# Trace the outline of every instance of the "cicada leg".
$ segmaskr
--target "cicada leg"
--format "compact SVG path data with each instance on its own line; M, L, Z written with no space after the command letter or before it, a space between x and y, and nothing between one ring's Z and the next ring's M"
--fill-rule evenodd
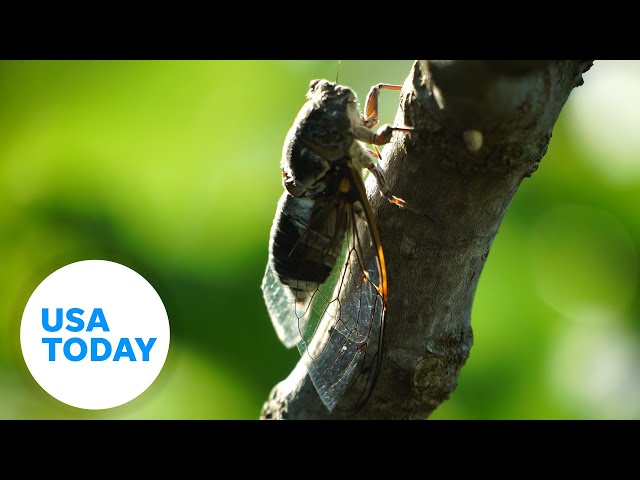
M369 157L362 156L361 161L363 166L373 174L376 179L379 190L382 196L383 196L392 203L402 207L406 207L406 202L402 199L393 195L389 186L384 176L383 172L378 165L371 160L373 157L379 160L383 159L380 152L376 145L374 145L375 153L368 149L364 148L362 150L367 153Z
M379 84L372 86L366 98L365 107L363 118L363 122L366 127L371 128L377 125L379 116L378 109L378 103L380 91L382 89L400 91L403 86L398 85L379 83Z
M371 87L367 96L363 115L361 115L362 121L362 125L354 128L354 135L356 139L374 145L382 145L390 142L394 131L413 132L414 129L407 127L394 127L387 124L382 126L377 133L372 132L370 129L378 124L379 118L379 114L378 107L380 90L384 89L389 90L400 91L403 87L399 85L380 83Z
M407 203L404 199L394 196L386 180L383 172L377 163L373 163L372 159L382 160L382 155L376 144L373 144L373 148L375 149L375 153L364 147L360 150L369 156L361 155L360 159L361 165L372 173L376 179L379 191L389 202L411 211L430 220L430 221L435 222L435 221L430 215L423 212Z

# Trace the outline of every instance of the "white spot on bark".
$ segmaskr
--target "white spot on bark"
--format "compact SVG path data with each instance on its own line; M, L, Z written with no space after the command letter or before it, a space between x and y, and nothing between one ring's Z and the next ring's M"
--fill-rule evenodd
M466 130L463 134L463 138L466 146L469 151L474 152L479 151L483 144L483 136L481 132L477 130L469 129L471 130Z

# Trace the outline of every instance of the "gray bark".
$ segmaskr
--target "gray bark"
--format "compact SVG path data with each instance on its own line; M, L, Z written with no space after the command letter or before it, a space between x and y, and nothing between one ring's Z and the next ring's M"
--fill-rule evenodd
M404 84L396 124L415 127L415 134L399 134L385 150L383 168L393 192L426 213L431 219L391 205L376 193L375 185L367 185L387 260L389 295L382 365L376 387L364 408L355 415L337 410L330 414L319 399L303 364L299 363L287 379L275 386L262 411L261 418L318 419L370 418L375 419L424 419L456 388L458 375L468 356L472 344L471 309L478 280L501 221L520 183L534 172L547 149L555 122L572 89L582 84L582 75L593 62L579 61L417 61Z

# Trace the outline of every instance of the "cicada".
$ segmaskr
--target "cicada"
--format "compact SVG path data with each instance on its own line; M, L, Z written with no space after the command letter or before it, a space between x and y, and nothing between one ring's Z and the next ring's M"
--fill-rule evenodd
M289 131L284 143L281 162L284 191L279 201L270 236L268 263L262 285L263 294L272 322L280 340L288 347L297 345L316 389L325 406L331 411L348 390L359 383L354 408L362 406L372 391L380 365L388 292L385 260L376 223L366 193L362 175L366 169L375 176L380 192L392 202L402 206L404 201L391 194L381 170L374 161L381 157L377 146L390 142L394 131L410 132L410 128L385 125L375 133L370 129L378 123L378 97L381 89L401 90L399 85L379 84L370 89L363 114L359 113L356 95L350 88L325 80L314 80L310 84L305 103ZM375 151L366 148L363 144L373 144Z

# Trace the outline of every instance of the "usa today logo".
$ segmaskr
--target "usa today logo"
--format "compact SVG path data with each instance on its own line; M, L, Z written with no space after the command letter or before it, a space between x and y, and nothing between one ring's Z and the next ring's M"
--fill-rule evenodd
M170 334L168 317L161 299L150 283L135 271L117 263L99 260L87 260L68 265L52 273L35 290L26 305L22 319L20 335L22 352L27 366L37 383L54 398L71 406L87 409L104 409L119 406L137 397L151 385L162 369L169 349Z

